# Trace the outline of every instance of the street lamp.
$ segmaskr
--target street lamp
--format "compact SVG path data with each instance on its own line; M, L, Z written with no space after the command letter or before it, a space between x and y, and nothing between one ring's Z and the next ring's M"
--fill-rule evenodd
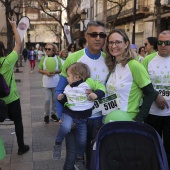
M157 23L157 37L158 37L161 31L161 10L160 12L161 5L160 0L155 0L155 2L157 17L156 21Z
M81 14L81 20L83 24L83 34L85 29L86 29L85 25L84 21L85 23L86 17L87 11L86 13L85 9L82 10L80 16Z
M27 31L27 39L28 49L30 46L30 37L29 28Z
M132 37L132 44L135 44L135 32L136 18L136 1L138 0L134 0L134 4L132 5L134 5L133 14L133 24Z

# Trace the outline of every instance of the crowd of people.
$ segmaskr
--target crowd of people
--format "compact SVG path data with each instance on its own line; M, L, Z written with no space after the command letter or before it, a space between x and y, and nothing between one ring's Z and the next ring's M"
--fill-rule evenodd
M61 157L62 145L64 138L66 145L66 156L63 169L66 170L78 169L83 170L90 170L93 142L97 132L104 123L107 114L102 111L93 108L94 102L103 97L114 95L116 96L116 102L117 109L124 111L135 121L145 123L153 127L159 134L162 137L169 164L170 164L170 108L169 110L170 102L170 31L166 30L160 33L158 37L150 37L146 38L144 45L140 47L137 54L137 47L131 43L125 31L119 28L113 29L107 36L104 22L98 21L89 21L85 34L79 41L80 50L76 50L76 46L73 42L66 48L59 51L58 47L54 44L46 44L44 49L40 45L36 52L33 46L27 52L23 52L24 61L28 59L30 63L30 71L32 74L37 60L38 62L39 73L42 74L44 95L45 96L44 109L44 123L48 124L50 116L53 121L59 122L60 125L54 141L53 152L53 159L58 161ZM29 150L29 146L24 144L23 139L23 129L19 97L17 91L12 90L9 96L2 99L8 104L10 118L14 120L19 149L17 154L21 155ZM12 53L7 56L5 62L11 62L10 69L12 73L12 69L17 59L17 54L21 47L13 21L9 20L13 29L16 43ZM48 70L46 62L49 58L54 58L55 67L53 71ZM3 50L4 47L0 44L0 60L1 64L4 57ZM7 67L3 66L2 72L8 72ZM52 101L52 108L50 112L50 101ZM9 82L9 76L6 76ZM14 87L17 85L13 82Z

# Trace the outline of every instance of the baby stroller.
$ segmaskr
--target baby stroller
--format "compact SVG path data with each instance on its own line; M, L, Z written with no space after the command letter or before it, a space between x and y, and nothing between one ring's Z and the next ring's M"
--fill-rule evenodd
M145 124L137 122L127 121L121 121L117 122L112 122L108 123L101 127L96 137L93 149L91 165L91 170L168 170L168 164L166 154L163 146L162 141L158 133L151 127Z

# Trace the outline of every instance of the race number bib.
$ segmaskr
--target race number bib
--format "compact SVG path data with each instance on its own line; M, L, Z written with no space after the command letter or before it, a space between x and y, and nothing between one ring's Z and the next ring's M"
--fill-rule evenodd
M170 100L170 86L157 85L156 88L157 91L163 96L165 100Z
M109 113L114 110L118 110L119 107L118 106L117 98L116 94L112 94L114 95L111 95L107 97L97 100L94 101L93 112L94 113L98 113L96 112L102 111L102 115L107 115Z

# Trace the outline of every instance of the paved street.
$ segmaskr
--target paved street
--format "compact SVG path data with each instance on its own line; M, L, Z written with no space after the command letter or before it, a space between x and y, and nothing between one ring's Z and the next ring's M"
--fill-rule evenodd
M25 143L30 146L30 151L23 155L19 156L17 154L17 150L18 150L14 127L11 122L7 122L7 121L0 125L0 134L3 138L7 154L4 160L0 161L0 169L3 170L62 170L65 154L65 144L63 144L62 159L58 161L52 161L52 151L55 140L56 133L59 125L60 124L52 121L46 126L43 122L43 108L44 102L43 91L41 87L41 76L38 72L37 64L34 73L30 73L29 66L29 61L23 63L23 67L19 67L20 73L15 73L15 77L17 82L21 103L23 120L24 130L24 135Z

